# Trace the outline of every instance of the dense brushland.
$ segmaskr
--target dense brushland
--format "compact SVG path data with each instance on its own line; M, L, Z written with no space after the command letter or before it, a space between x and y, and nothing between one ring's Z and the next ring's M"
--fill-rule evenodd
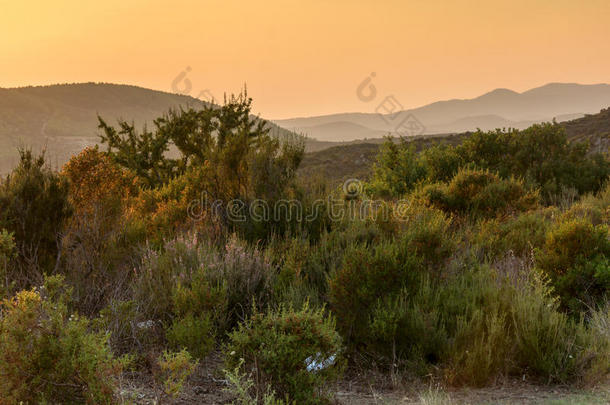
M17 167L0 182L0 376L0 403L113 403L136 400L127 396L135 375L149 383L157 402L179 397L204 366L207 373L225 374L229 399L241 404L332 403L332 383L350 375L375 372L398 386L408 381L455 387L486 387L513 378L533 384L607 387L610 370L610 185L610 159L582 142L571 142L565 127L551 122L519 130L484 131L438 139L385 140L374 159L368 145L350 146L374 163L366 181L338 185L313 172L300 176L305 149L301 138L278 140L263 122L252 118L250 100L242 95L230 98L222 105L168 112L146 130L129 123L98 120L103 148L85 148L58 171L48 167L44 157L23 149ZM579 121L577 133L590 136L601 124ZM207 367L220 357L223 363L212 371Z

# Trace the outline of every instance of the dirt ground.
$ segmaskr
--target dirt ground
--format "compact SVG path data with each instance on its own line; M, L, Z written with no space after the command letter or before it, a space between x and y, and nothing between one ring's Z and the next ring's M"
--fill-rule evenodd
M499 382L492 387L480 388L445 388L423 381L392 383L391 378L386 375L376 374L359 375L351 372L344 379L333 386L330 391L334 394L334 402L338 405L363 405L368 404L391 405L395 404L448 405L507 405L511 404L528 405L610 405L610 384L604 384L599 387L581 390L563 386L552 386L536 385L521 379L511 379ZM212 355L202 362L179 397L173 399L162 396L154 383L151 374L132 373L125 375L121 385L121 397L124 404L231 404L233 397L226 391L227 383L222 375L222 363L218 355Z

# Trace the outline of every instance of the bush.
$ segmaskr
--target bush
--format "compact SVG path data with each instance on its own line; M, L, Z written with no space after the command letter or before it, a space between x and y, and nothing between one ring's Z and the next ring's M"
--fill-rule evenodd
M142 313L149 319L159 320L170 323L174 313L174 293L179 283L186 286L196 277L200 282L206 283L203 274L208 267L208 263L215 263L218 259L218 254L215 248L204 241L200 242L196 234L184 234L166 242L159 250L148 245L142 255L141 262L136 270L136 276L134 282L134 298L140 305Z
M215 341L215 336L223 332L226 324L226 288L221 285L212 285L204 278L206 274L196 273L191 280L184 284L180 283L175 287L173 294L173 310L174 316L171 325L168 329L166 334L169 344L176 349L186 349L197 358L203 358L213 348Z
M241 371L244 360L240 359L241 360L233 370L225 370L224 373L229 386L226 391L230 393L234 398L233 404L238 405L256 405L260 404L265 405L296 405L296 402L285 401L275 398L275 392L268 386L266 392L253 392L254 390L255 384L250 375Z
M369 332L368 327L369 315L378 299L397 293L407 284L413 284L413 280L421 274L420 261L413 255L408 255L398 243L383 242L371 248L360 246L350 248L345 255L343 265L329 278L329 299L333 313L337 315L337 324L340 332L350 346L356 346L365 344Z
M21 150L20 155L20 161L18 165L0 184L0 227L14 234L18 255L18 264L20 271L10 275L22 287L28 287L32 285L41 285L43 271L51 271L55 269L58 256L58 249L62 227L71 214L71 209L68 199L68 181L63 177L52 171L45 164L44 153L36 158L29 150Z
M574 311L579 311L598 305L606 296L610 287L610 243L608 226L604 225L595 226L583 219L577 219L558 223L547 234L545 242L536 255L536 265L549 276L557 293L561 300L562 308Z
M523 256L527 255L544 244L546 237L546 233L551 225L550 214L552 215L552 211L534 211L532 212L522 213L515 217L509 218L503 221L497 218L486 220L481 222L473 237L473 241L482 252L485 257L492 260L500 257L506 254L510 251L517 256Z
M135 252L135 246L145 238L143 227L129 216L133 198L139 193L137 178L112 162L108 156L100 152L95 148L86 148L79 155L72 157L62 170L62 175L69 179L70 185L69 201L74 209L74 214L66 224L62 244L62 269L74 287L74 298L81 312L95 313L107 304L116 292L125 290L134 264L132 258Z
M183 391L188 378L195 370L199 362L192 359L188 351L183 350L175 353L166 351L158 358L159 371L159 375L156 376L158 381L162 386L163 391L165 394L175 398Z
M398 295L380 299L371 314L369 323L370 333L367 348L369 352L380 358L382 364L391 364L394 369L406 367L423 375L427 373L429 364L437 364L442 358L448 343L441 312L439 312L440 296L439 291L427 282L423 282L416 293L412 295L403 289Z
M215 342L215 328L210 315L205 313L196 315L191 312L183 316L176 317L166 333L166 337L171 348L188 350L195 358L202 359L213 349Z
M426 177L426 167L417 156L415 152L415 148L404 138L400 138L400 143L396 143L389 137L383 144L377 157L377 161L373 166L373 173L371 181L368 187L369 191L374 195L386 197L400 197L409 191L413 189L415 185Z
M244 360L244 370L254 369L258 392L267 392L268 386L281 397L285 396L299 403L316 403L323 400L322 390L327 383L339 377L342 371L341 350L341 340L334 327L334 321L321 310L310 310L306 305L303 309L296 311L283 307L276 311L270 311L266 313L255 312L250 319L240 324L238 329L229 335L230 340L226 348L226 359L228 368L232 370Z
M273 294L273 287L276 275L276 269L261 249L249 247L245 242L238 239L236 235L232 235L224 247L223 254L207 264L207 272L204 276L213 284L226 286L227 295L227 314L229 327L235 326L237 322L245 319L249 316L253 302L261 310L270 304Z
M121 371L124 361L114 359L107 344L108 335L89 332L89 321L75 314L70 315L67 305L69 294L62 290L62 278L56 277L46 280L44 289L40 292L35 289L20 291L12 299L3 301L0 323L0 398L9 403L112 403L116 379Z
M413 203L403 215L402 231L396 238L404 251L416 256L431 267L436 267L436 274L440 274L440 267L454 252L457 244L451 228L452 218L447 215L441 210L423 206Z
M547 382L560 382L564 383L576 380L583 377L584 370L587 366L588 348L592 334L583 323L572 320L558 310L556 301L552 297L549 289L542 280L532 280L529 285L515 290L511 311L515 336L516 354L516 360L521 369L543 379Z
M8 269L9 261L14 258L16 246L15 245L13 235L2 228L0 231L0 299L5 298L9 291L11 286L8 280Z
M429 205L434 206L448 212L470 215L475 218L489 218L526 211L537 207L538 201L538 193L527 191L522 182L511 178L506 180L488 171L464 169L459 171L449 183L424 186L417 194Z

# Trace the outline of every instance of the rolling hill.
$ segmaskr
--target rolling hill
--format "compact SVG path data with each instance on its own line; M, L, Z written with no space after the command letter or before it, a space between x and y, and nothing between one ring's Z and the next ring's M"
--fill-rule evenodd
M53 166L60 166L71 156L86 147L98 143L97 115L101 116L109 123L114 123L119 119L131 120L139 127L148 124L171 108L182 106L203 107L205 102L192 97L152 90L134 86L100 83L82 83L46 86L0 89L0 173L6 172L15 165L18 158L17 148L22 147L31 147L37 151L46 148L49 159ZM290 132L270 123L273 133L277 135L286 135ZM307 142L315 146L316 142L312 140Z
M472 99L457 99L437 102L417 108L382 116L376 113L346 113L312 117L275 120L274 122L285 128L302 132L321 141L349 141L359 138L368 138L377 137L380 131L386 134L395 132L395 123L401 121L400 116L412 115L423 125L425 134L457 133L478 128L486 130L502 127L525 128L536 122L549 121L555 119L559 122L580 117L585 114L596 113L601 109L610 106L610 85L606 84L585 85L568 83L552 83L520 93L506 89L497 89ZM358 131L354 131L354 136L350 135L350 126L358 125ZM330 127L334 128L334 133L326 130Z

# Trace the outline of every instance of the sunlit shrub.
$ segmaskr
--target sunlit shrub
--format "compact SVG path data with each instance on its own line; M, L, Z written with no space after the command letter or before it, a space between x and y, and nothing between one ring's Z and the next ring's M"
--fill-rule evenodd
M267 385L281 397L285 396L299 403L318 403L325 398L322 391L328 383L339 377L342 371L341 348L341 340L334 327L334 321L321 310L311 310L306 306L298 311L285 308L265 313L255 312L250 319L241 324L238 329L230 334L230 340L226 348L226 361L229 369L235 369L243 359L243 366L245 370L253 369L254 379L258 385L258 392L266 392Z
M463 169L458 172L448 184L427 185L417 193L427 203L446 211L469 215L475 217L493 217L526 211L535 208L538 203L538 193L527 190L521 181L513 179L501 179L498 175L482 170Z
M95 148L86 148L78 155L74 156L63 166L62 173L70 182L69 200L74 208L74 214L66 225L62 242L62 272L67 276L74 288L74 298L80 310L87 313L94 313L106 305L116 291L125 290L133 263L129 261L134 255L137 244L144 241L144 228L130 217L132 201L139 192L138 182L135 176L111 161L109 157Z
M558 223L548 233L544 244L536 255L536 263L550 278L557 293L561 299L562 306L573 311L596 306L606 295L610 287L610 241L607 225L599 225L595 226L583 219L577 219Z
M107 343L108 338L106 334L94 333L89 330L89 321L85 318L70 313L67 306L68 292L64 291L61 278L49 278L41 292L35 289L21 291L12 298L3 302L0 321L0 398L7 403L85 403L96 404L113 402L116 379L125 361L114 359Z

